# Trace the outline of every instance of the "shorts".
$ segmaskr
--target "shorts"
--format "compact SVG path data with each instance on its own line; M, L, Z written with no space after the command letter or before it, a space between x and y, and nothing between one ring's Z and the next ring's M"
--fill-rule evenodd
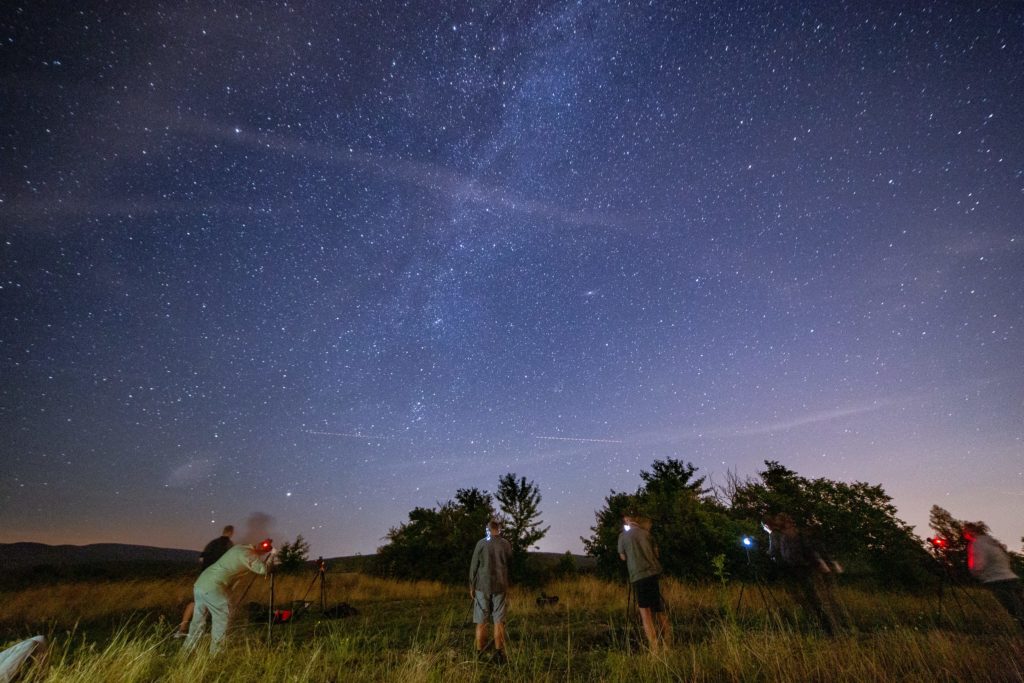
M650 609L655 612L659 612L663 611L663 603L660 592L658 574L635 581L632 585L636 598L638 607Z
M473 617L474 623L479 624L485 623L490 619L494 624L504 623L506 614L506 602L504 594L498 594L486 595L478 589L475 593L473 612Z

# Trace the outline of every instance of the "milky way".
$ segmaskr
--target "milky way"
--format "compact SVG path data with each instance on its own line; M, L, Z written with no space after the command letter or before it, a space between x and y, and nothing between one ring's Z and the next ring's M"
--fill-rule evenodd
M129 7L32 2L5 11L0 28L0 227L3 236L0 347L0 541L129 542L193 548L257 510L272 516L281 539L303 533L317 555L370 553L414 506L431 506L469 485L494 491L500 475L511 471L540 485L547 551L577 550L610 489L632 490L656 457L689 460L714 479L753 475L765 459L778 460L802 474L883 484L904 518L925 535L928 508L936 502L963 519L983 519L1013 548L1024 533L1024 76L1024 5L1018 2L852 3L373 3L294 5L134 3Z

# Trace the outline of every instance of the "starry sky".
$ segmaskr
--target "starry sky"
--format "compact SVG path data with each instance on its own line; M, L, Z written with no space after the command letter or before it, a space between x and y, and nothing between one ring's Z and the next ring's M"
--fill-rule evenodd
M1018 549L1024 528L1024 8L1022 2L580 2L24 3L5 6L0 19L0 520L0 542L122 542L198 549L226 523L241 525L254 512L270 515L277 539L305 535L315 557L372 552L414 506L434 506L465 486L493 490L506 471L537 481L549 534L540 549L577 552L609 490L633 490L656 457L689 460L721 484L729 470L748 477L773 458L807 476L880 483L923 537L931 504L991 525L995 536Z

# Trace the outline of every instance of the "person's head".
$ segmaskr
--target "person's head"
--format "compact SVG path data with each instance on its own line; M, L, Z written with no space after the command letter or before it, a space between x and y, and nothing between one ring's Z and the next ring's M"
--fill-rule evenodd
M635 527L639 527L649 531L652 525L651 521L649 518L642 515L636 510L629 510L623 516L623 524L631 528Z
M226 525L222 531L222 536L229 538L231 538L234 532L234 529L233 525Z
M501 530L500 521L493 519L487 523L487 529L491 536L496 536L500 535Z
M971 541L975 540L979 536L987 533L987 526L982 523L974 522L965 523L962 529L962 535L966 540Z
M772 532L785 532L795 528L795 523L792 517L787 512L779 512L768 516L765 520L765 523Z

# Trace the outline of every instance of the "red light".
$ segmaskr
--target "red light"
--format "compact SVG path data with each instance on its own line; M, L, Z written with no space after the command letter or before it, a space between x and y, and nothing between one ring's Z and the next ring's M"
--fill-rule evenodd
M948 542L945 538L939 537L935 537L928 540L932 545L934 547L942 549L948 548Z
M272 539L266 539L260 543L261 550L266 551L270 551L272 548Z

